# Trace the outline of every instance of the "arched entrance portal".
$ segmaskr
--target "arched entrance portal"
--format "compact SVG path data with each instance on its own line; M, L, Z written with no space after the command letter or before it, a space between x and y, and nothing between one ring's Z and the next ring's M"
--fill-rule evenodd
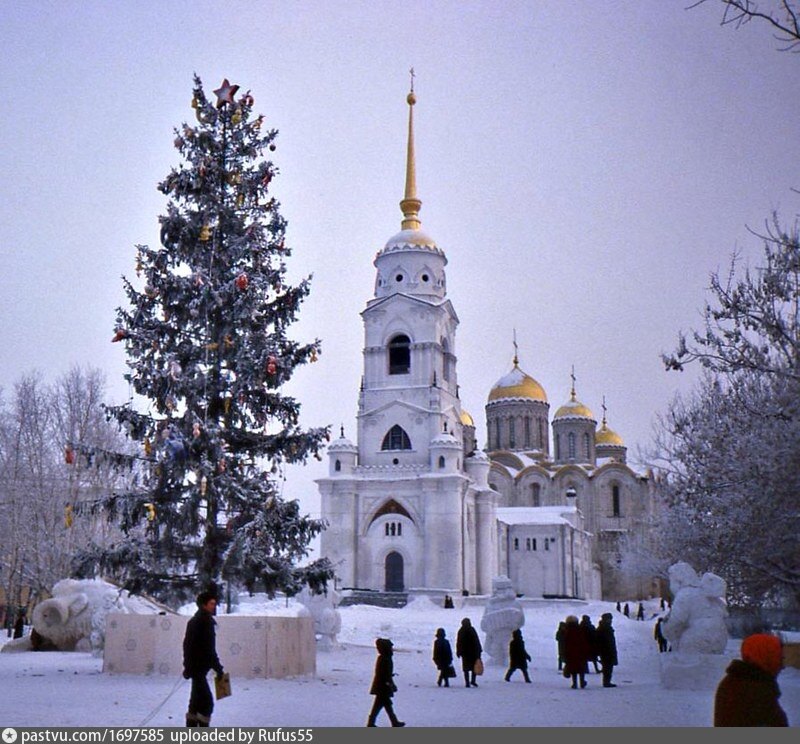
M402 555L395 551L393 551L387 554L385 561L385 591L390 592L400 592L404 590L404 579L403 575L404 569L404 563Z

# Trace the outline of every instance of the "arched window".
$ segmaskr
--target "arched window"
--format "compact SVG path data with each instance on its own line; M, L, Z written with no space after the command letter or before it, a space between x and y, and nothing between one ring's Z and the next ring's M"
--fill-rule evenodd
M574 432L568 432L568 457L573 460L576 456L576 440Z
M541 506L541 487L539 483L533 483L531 486L531 505L535 507Z
M410 340L408 336L401 334L391 338L388 346L389 356L389 374L407 374L410 370Z
M544 449L543 423L542 419L538 419L538 446L540 450Z
M381 450L408 450L412 449L410 440L407 434L399 425L395 425L388 431L383 440Z
M584 456L588 462L590 456L590 436L588 433L584 433Z
M340 460L337 459L334 466L335 472L340 472L341 470L341 464Z
M524 419L524 446L526 449L531 447L531 433L530 418L526 416Z
M446 463L445 458L444 456L439 456L438 460L438 464L439 468L444 468Z
M555 437L555 443L554 441L555 448L555 452L556 460L561 460L561 437L559 433Z
M620 505L620 490L619 485L615 484L612 487L612 516L617 517L621 516Z
M514 449L516 445L515 436L515 421L512 417L509 421L509 448Z
M496 421L496 425L495 427L496 431L495 433L496 439L496 449L501 449L501 423L499 417Z
M443 370L442 372L443 380L448 381L450 380L451 374L452 359L449 348L449 344L446 338L442 338L441 342L443 357Z

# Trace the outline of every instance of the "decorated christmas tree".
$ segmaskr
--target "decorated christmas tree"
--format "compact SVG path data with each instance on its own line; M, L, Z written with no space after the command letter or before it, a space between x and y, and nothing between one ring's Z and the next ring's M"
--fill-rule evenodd
M286 335L310 289L308 277L292 287L286 282L286 260L292 253L285 241L286 223L270 190L277 168L262 153L275 150L276 130L265 130L263 116L253 115L254 97L225 80L209 100L195 75L192 105L197 120L174 131L180 162L158 186L170 200L160 223L160 247L136 246L136 280L123 279L130 307L118 308L113 342L124 342L129 370L125 377L146 405L128 404L107 409L137 444L136 456L118 455L117 462L130 470L129 486L85 508L105 512L124 537L109 547L89 546L75 558L79 575L110 575L130 591L146 593L173 604L192 598L200 589L228 587L293 594L306 585L318 592L334 574L326 558L300 565L309 552L309 543L325 525L301 514L298 502L281 498L284 466L316 457L329 435L327 427L304 430L299 426L299 402L281 391L297 366L317 360L319 339L302 345Z

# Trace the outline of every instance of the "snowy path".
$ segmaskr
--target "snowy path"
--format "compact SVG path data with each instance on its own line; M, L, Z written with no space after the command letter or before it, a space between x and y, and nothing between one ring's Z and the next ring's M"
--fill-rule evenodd
M233 696L216 704L213 726L363 727L372 699L368 693L375 657L372 641L377 635L393 638L398 688L394 703L399 716L410 727L541 727L594 726L637 727L710 726L712 718L713 691L665 690L659 683L659 655L652 637L652 622L636 622L614 614L621 662L614 675L617 689L602 689L599 675L590 673L586 690L573 690L557 670L553 631L565 611L597 618L610 605L598 602L579 607L544 606L526 610L525 639L533 660L531 667L532 685L525 684L518 672L509 684L502 679L505 670L488 664L478 689L466 689L460 677L452 681L450 689L436 688L436 673L429 654L436 627L443 626L452 643L461 617L468 615L479 628L482 609L444 610L430 604L398 610L358 607L342 608L341 650L318 654L316 676L291 679L233 679ZM102 660L86 654L50 652L0 655L0 726L139 726L159 706L178 680L159 677L101 674ZM182 726L190 684L182 680L174 693L148 722L152 726ZM782 704L793 726L800 726L800 669L785 669L781 674ZM730 640L727 656L735 657L740 641ZM377 724L385 727L389 723L382 713Z

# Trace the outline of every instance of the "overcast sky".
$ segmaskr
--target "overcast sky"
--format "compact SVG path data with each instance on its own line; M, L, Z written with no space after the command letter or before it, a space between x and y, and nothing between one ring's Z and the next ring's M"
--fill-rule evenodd
M288 221L292 277L313 273L312 290L292 335L323 340L319 362L299 372L291 386L302 403L303 424L354 431L364 332L359 314L373 293L375 254L400 227L410 66L416 69L417 178L423 228L448 255L448 291L460 320L456 343L462 404L476 419L480 447L486 444L484 405L491 385L511 368L515 327L522 368L545 386L552 412L569 398L571 365L575 365L578 397L600 417L605 394L610 424L634 452L650 440L654 417L694 376L664 371L659 354L673 349L679 331L699 326L710 272L725 269L735 248L757 264L762 245L747 230L761 228L774 209L790 222L797 213L800 56L780 52L766 24L720 27L721 6L714 0L688 11L689 0L474 2L94 2L88 0L20 3L2 0L0 134L0 385L8 392L21 374L39 368L49 380L78 363L105 369L113 403L128 399L124 347L112 342L116 306L125 303L121 276L134 277L135 243L158 244L158 218L167 203L155 187L177 161L172 128L191 120L192 74L197 71L209 92L226 77L254 95L256 112L280 132L274 160L281 172L271 186ZM314 461L305 471L288 475L285 492L315 507L313 479L328 470Z

